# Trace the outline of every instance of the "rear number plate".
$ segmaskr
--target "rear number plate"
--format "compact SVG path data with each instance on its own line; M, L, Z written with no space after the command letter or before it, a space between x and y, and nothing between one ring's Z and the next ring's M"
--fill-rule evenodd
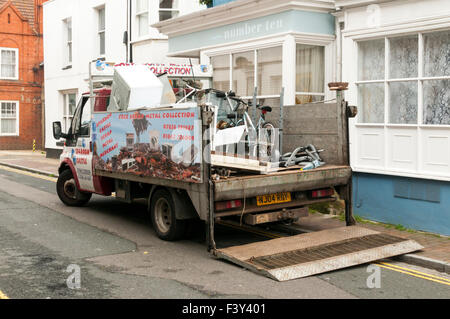
M257 199L257 204L258 206L269 205L280 203L289 202L291 201L291 193L289 192L285 192L281 193L271 194L265 195L261 195L256 197Z

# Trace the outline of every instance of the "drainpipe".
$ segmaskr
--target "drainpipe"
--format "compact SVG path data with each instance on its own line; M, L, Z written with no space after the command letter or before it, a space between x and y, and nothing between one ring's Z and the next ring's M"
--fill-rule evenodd
M336 69L336 81L338 82L342 82L342 31L344 27L344 23L341 19L343 13L339 10L334 14L336 18L335 20L336 38L336 58L337 62Z
M129 19L129 8L130 2L127 0L127 6L126 17L127 15L126 21L127 27L126 25L126 30L124 36L123 42L126 46L126 58L125 62L129 63Z
M127 17L128 23L127 22L128 32L128 44L129 56L128 54L129 63L133 63L133 47L131 41L132 43L132 18L133 20L132 13L132 0L128 0L130 1L127 1L128 11L128 19Z

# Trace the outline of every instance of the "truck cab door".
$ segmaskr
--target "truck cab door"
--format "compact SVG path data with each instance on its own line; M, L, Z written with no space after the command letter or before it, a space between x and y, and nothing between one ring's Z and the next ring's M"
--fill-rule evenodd
M94 192L95 190L93 178L93 169L92 162L93 154L91 148L91 119L89 97L83 96L78 105L73 118L64 150L63 156L71 161L76 172L76 177L74 178L78 181L80 190Z

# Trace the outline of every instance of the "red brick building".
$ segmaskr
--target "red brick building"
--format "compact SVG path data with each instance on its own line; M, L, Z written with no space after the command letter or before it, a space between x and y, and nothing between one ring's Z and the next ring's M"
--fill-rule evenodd
M36 143L36 148L42 148L43 138L43 50L42 23L42 4L47 0L0 0L0 149L32 149L34 139Z

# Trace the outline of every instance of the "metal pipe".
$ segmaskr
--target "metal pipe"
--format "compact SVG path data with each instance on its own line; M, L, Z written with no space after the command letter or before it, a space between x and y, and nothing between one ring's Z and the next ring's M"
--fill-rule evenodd
M255 86L254 91L252 103L252 120L255 124L256 122L256 110L257 96L257 92L258 88L259 87Z
M284 88L283 86L280 95L280 109L279 128L279 144L280 154L283 154L283 136L284 116Z
M214 186L213 182L211 178L211 146L210 137L207 133L209 130L213 115L209 107L207 106L202 109L201 115L202 119L202 156L203 159L202 164L202 184L204 188L206 195L204 199L208 201L207 210L207 218L206 231L207 247L208 251L214 253L215 255L216 247L214 236L215 218L214 195Z

